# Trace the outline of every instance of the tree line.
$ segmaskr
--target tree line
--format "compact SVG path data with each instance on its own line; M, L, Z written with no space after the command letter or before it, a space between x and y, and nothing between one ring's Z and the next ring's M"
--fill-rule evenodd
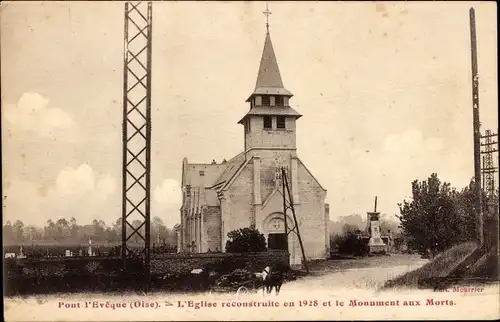
M43 227L32 225L25 225L22 221L18 220L13 223L8 221L3 225L4 245L19 245L25 243L50 242L56 242L62 244L79 244L88 243L90 238L93 243L120 243L122 234L122 218L117 218L111 225L107 225L104 221L95 219L89 224L78 224L75 218L61 218L55 221L49 219ZM171 245L176 245L177 241L176 232L166 226L161 218L156 216L152 218L150 228L150 235L151 243ZM136 220L131 223L134 228L138 228L143 222ZM140 237L136 235L132 237L132 242L140 242ZM144 226L140 231L144 237ZM127 232L132 232L129 226Z
M476 239L476 211L474 187L474 181L460 191L452 187L449 183L443 182L438 178L437 174L434 173L424 181L412 181L412 197L411 201L406 200L399 204L400 210L399 218L401 222L400 226L410 248L423 255L433 256L461 242L472 241ZM483 191L482 197L483 213L487 213L487 197ZM498 203L498 189L493 197L494 202Z
M473 181L463 189L459 190L451 186L451 184L440 180L437 174L433 173L425 181L414 180L411 184L412 192L412 198L399 203L400 212L397 216L398 221L385 221L381 217L380 226L382 235L387 234L390 229L394 238L403 240L408 249L427 257L431 257L455 245L464 242L476 240L476 211L474 185ZM362 244L358 237L365 229L366 223L360 215L350 215L336 222L330 222L330 239L331 249L337 249L339 253L359 255L362 251ZM488 210L486 196L483 191L483 214ZM494 197L494 202L498 203L498 188Z

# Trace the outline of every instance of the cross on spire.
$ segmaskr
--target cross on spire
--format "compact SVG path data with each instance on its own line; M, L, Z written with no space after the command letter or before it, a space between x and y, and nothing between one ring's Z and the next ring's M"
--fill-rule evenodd
M266 28L268 34L269 32L269 17L272 13L268 8L268 3L266 0L266 9L263 13L266 17Z

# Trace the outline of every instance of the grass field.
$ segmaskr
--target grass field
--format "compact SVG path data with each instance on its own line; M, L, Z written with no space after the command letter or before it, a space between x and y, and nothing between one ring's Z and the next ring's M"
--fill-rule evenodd
M472 242L459 244L442 253L437 256L430 262L415 270L407 273L394 279L389 281L384 285L383 289L402 287L418 287L419 280L437 277L445 277L462 261L468 256L477 248L476 244ZM476 271L480 275L483 265L476 266Z

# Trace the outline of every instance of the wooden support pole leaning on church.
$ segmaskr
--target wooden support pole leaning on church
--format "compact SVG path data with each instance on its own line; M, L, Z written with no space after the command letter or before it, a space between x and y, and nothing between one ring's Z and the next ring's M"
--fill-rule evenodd
M284 167L282 167L282 180L286 189L283 191L283 195L288 195L289 204L288 207L286 205L286 200L284 197L284 207L288 208L292 211L293 218L294 222L294 231L298 238L301 250L302 256L302 262L303 266L307 273L309 273L305 252L302 240L300 233L298 221L297 220L293 203L293 198L289 188L287 176L286 171ZM286 209L284 214L285 218L286 223ZM288 242L288 236L287 238L287 244Z
M283 205L284 225L286 241L286 250L289 254L289 243L288 235L289 231L288 230L287 211L286 196L285 192L286 190L285 185L285 181L283 175L283 168L282 170L282 178L281 183L282 181L282 187Z

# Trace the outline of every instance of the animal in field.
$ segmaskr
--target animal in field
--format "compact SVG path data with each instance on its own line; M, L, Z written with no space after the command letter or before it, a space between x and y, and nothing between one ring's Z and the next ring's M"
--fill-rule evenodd
M284 275L282 271L276 269L269 266L267 266L263 271L261 274L262 282L264 287L264 291L268 294L270 294L274 287L277 296L279 293L284 280Z

